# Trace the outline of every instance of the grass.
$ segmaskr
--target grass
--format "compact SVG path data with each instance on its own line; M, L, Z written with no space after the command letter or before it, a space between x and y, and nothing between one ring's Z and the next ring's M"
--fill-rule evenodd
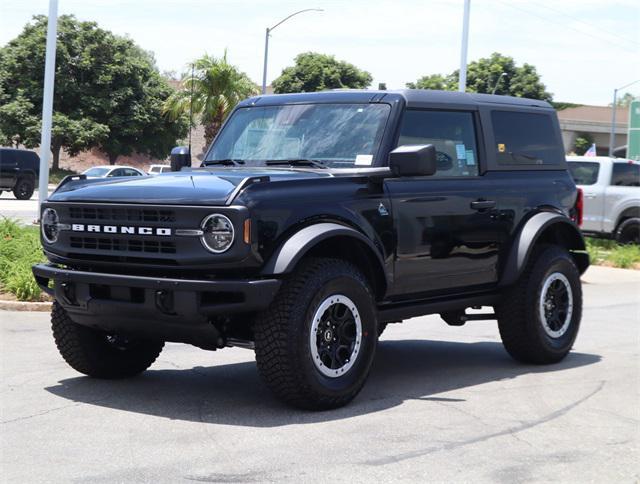
M50 171L49 176L49 183L52 184L59 184L61 180L65 177L69 175L74 175L78 173L72 170L60 169L54 171Z
M640 245L631 244L627 245L620 245L612 240L608 240L592 238L586 238L587 248L592 264L600 265L604 265L621 268L637 268L640 264Z
M3 217L0 221L0 282L1 290L12 294L20 301L39 301L43 293L36 283L31 271L31 265L44 260L39 238L39 230L35 227L25 227L14 221Z

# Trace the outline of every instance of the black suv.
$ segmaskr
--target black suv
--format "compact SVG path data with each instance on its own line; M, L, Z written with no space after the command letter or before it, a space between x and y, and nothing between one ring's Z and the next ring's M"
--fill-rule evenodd
M42 244L51 263L32 269L41 288L55 297L52 318L55 341L63 357L75 370L99 378L127 377L146 370L158 356L165 341L183 342L211 350L232 346L255 348L258 369L267 384L282 400L303 408L324 409L345 405L362 389L374 357L378 337L389 323L427 314L440 314L446 323L457 326L474 319L497 319L505 349L519 361L544 364L564 359L576 337L581 317L582 300L580 276L590 264L578 226L582 200L567 170L556 114L547 102L508 97L432 91L345 91L253 97L238 105L209 149L201 167L152 177L121 180L89 180L79 175L66 179L42 207ZM493 307L495 311L466 313L467 308ZM186 156L174 149L173 167Z
M31 198L35 189L38 180L40 159L36 153L30 151L10 148L0 148L0 194L4 191L13 191L14 196L20 200L27 200Z

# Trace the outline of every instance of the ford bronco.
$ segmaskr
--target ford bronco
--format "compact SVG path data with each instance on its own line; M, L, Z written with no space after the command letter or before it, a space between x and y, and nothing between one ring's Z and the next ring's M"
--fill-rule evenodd
M556 114L547 102L512 97L433 91L400 91L342 91L253 97L238 104L207 151L201 167L193 169L187 150L175 149L171 166L182 170L151 177L105 180L67 177L41 208L41 241L50 263L35 265L32 271L42 289L55 297L52 312L53 335L62 357L77 371L97 378L122 378L141 373L154 362L166 341L188 343L210 351L231 346L255 349L258 370L269 388L285 402L311 410L340 407L355 397L365 383L375 355L378 338L388 323L438 313L447 324L457 326L477 319L496 320L506 351L519 362L546 364L562 360L572 347L580 325L582 302L580 276L590 264L579 228L582 201L567 168ZM469 308L489 308L479 313Z

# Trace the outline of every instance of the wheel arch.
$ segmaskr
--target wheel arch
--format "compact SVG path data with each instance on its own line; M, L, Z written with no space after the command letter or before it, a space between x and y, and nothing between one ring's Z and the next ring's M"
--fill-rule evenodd
M518 233L509 251L501 279L500 285L505 286L515 283L526 266L535 246L544 243L559 245L565 248L569 251L581 274L585 272L589 265L589 260L584 239L581 233L574 223L563 215L553 212L539 212L528 219Z
M635 205L628 207L624 208L618 216L616 220L614 231L616 231L621 223L627 219L632 218L640 218L640 206Z
M384 263L379 251L371 240L355 229L347 226L331 222L321 222L303 228L293 234L276 249L265 265L262 271L262 275L280 275L292 272L302 259L308 256L341 258L349 261L357 266L372 284L376 299L381 299L387 291L388 283Z

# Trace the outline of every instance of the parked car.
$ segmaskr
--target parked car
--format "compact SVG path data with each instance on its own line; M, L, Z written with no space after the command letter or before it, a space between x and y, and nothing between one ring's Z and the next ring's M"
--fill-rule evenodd
M581 275L590 264L577 223L581 216L577 189L567 169L556 112L547 102L521 98L451 92L408 90L400 91L338 91L253 97L237 105L205 156L202 167L144 179L123 179L107 184L70 176L42 206L41 241L50 263L34 265L33 272L41 289L55 297L51 323L57 347L66 362L79 372L99 378L124 378L143 372L156 360L166 341L188 343L210 351L231 346L255 349L258 371L272 391L285 402L308 409L336 408L350 402L363 387L374 359L378 338L388 324L427 314L439 314L448 325L459 326L474 320L496 320L505 349L516 360L538 364L557 363L568 354L578 333L582 308ZM189 151L173 149L173 169L191 165ZM495 308L478 314L465 310L481 306Z
M9 148L0 148L0 194L4 191L12 191L15 197L20 200L27 200L31 198L38 182L39 168L40 160L38 155L32 151Z
M85 170L82 174L89 178L125 177L134 176L146 176L145 172L136 168L128 166L110 165L106 165L102 166L95 166Z
M568 156L567 159L570 172L576 184L583 190L584 202L584 216L582 229L585 234L614 239L621 243L640 243L640 161L602 157Z
M162 173L166 173L171 171L171 166L169 165L153 164L154 165L150 165L150 167L147 173L150 175L154 176Z

